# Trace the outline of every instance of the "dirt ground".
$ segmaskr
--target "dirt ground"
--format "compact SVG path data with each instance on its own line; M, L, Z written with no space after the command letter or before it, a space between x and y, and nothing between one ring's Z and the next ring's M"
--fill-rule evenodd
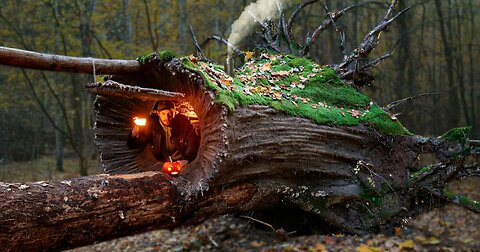
M363 236L357 236L338 234L300 236L290 235L288 239L284 240L271 230L260 228L247 219L233 216L224 216L210 219L197 226L183 227L172 230L158 230L104 242L71 250L76 252L95 251L348 251L367 252L390 251L480 251L480 215L453 204L447 204L410 219L404 226L395 230L390 235L380 234L371 234ZM480 178L467 178L453 182L448 185L449 190L480 201ZM431 204L438 205L438 201Z

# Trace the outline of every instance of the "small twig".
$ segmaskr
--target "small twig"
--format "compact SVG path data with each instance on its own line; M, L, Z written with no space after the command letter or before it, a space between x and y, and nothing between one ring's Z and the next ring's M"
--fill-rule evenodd
M244 218L255 222L256 222L265 226L269 228L274 232L276 232L276 229L270 224L254 218L249 216L242 215L238 217Z
M203 46L207 43L212 40L215 40L223 43L226 45L235 52L237 56L242 56L244 53L240 51L240 50L230 43L225 39L221 37L214 35L207 37L207 39L199 46Z
M418 94L418 95L405 98L392 102L383 108L383 110L388 111L389 111L398 106L404 103L421 97L429 95L436 95L440 94L440 92L436 92L434 93L426 93Z
M349 76L356 73L366 70L367 68L374 67L380 63L382 61L392 56L396 48L399 43L399 41L397 41L397 42L391 50L391 51L378 58L367 63L359 68L358 60L359 59L355 60L355 68L344 73L340 74L340 78L343 79L350 79L354 80L354 78L350 78Z
M193 30L192 26L190 24L190 30L194 43L194 44L196 48L197 53L197 57L201 60L207 60L207 59L202 50L200 46Z
M252 221L259 223L268 227L277 235L277 237L283 240L287 240L288 239L288 235L291 234L296 233L296 231L288 232L281 228L277 229L275 229L272 225L262 221L249 216L242 215L238 217L240 217L245 218Z
M320 0L313 0L306 2L300 5L291 15L286 26L289 32L290 33L293 23L295 20L298 14L302 9L311 4L318 2Z
M208 238L212 244L216 247L219 247L219 245L215 242L211 236L208 236Z
M362 166L369 170L370 173L382 179L393 192L397 198L397 200L400 198L393 187L391 185L384 177L378 174L372 170L367 166Z
M347 55L345 45L345 33L342 31L340 31L333 18L332 14L329 10L327 6L322 2L321 2L325 10L328 17L331 21L337 34L339 35L340 39L340 49L344 58L348 56Z
M368 68L373 67L377 65L383 60L392 56L395 50L399 43L399 41L397 41L393 48L389 52L378 58L372 61L371 61L363 66L361 66L363 67L359 70L362 71Z

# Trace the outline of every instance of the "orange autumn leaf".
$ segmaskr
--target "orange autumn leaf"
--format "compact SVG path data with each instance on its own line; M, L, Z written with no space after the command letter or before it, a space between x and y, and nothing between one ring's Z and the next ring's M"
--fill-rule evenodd
M315 250L320 252L324 252L328 251L325 245L324 245L320 243L316 243L315 246Z
M228 79L222 79L222 81L221 79L222 83L226 85L227 87L230 86L232 81Z
M271 62L268 62L264 64L260 67L260 71L271 71Z
M192 54L188 56L188 58L192 63L196 64L198 62L198 58L196 57Z

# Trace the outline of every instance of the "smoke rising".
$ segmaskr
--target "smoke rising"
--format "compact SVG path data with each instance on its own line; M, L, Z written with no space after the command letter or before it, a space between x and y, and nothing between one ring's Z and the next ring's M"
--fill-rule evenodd
M278 3L281 7L291 0L258 0L258 1L247 6L241 14L239 18L232 24L232 31L228 39L229 43L235 46L244 38L252 33L254 28L257 23L255 19L256 18L261 21L264 21L269 18L271 19L275 18L278 14ZM232 52L230 47L227 54L230 56Z

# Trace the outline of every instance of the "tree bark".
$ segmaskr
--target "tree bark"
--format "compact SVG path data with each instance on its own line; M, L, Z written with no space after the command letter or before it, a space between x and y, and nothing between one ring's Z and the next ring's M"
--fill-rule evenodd
M12 184L0 183L0 225L2 232L0 232L0 247L5 251L41 251L67 249L103 240L153 228L170 227L178 224L181 219L180 205L175 206L175 193L171 183L158 173L143 173L145 174L111 176L103 175L60 181L41 182L22 184Z

